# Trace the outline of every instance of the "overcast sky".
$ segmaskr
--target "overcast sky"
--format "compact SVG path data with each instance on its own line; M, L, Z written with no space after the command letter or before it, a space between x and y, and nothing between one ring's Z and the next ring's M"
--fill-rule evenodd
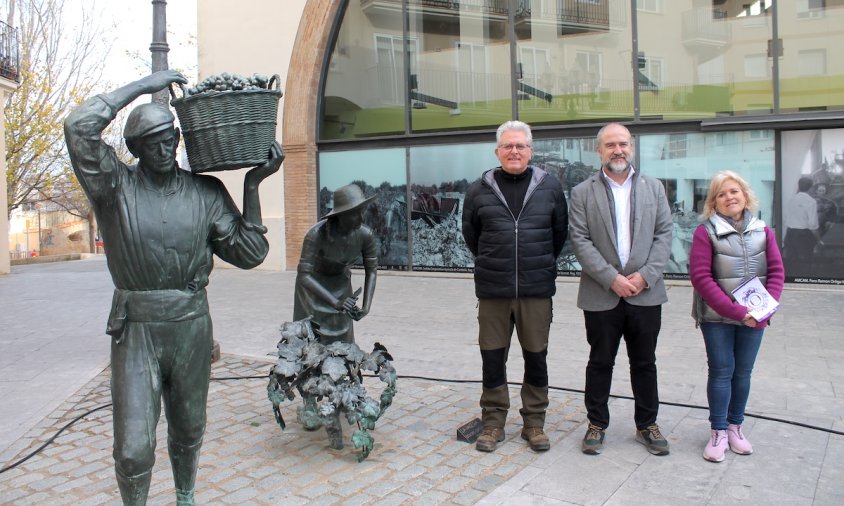
M150 52L149 47L152 41L152 4L150 0L68 0L65 13L72 12L73 3L93 4L95 11L99 13L107 32L106 38L115 40L104 66L105 74L104 79L117 84L124 84L142 76L149 71ZM196 0L168 0L166 4L167 20L167 41L169 46L168 61L170 67L184 70L190 81L194 82L196 78Z

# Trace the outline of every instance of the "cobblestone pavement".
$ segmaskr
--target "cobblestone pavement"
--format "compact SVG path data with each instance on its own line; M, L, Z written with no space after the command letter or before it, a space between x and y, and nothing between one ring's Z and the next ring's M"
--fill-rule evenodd
M357 450L350 445L350 427L345 430L346 449L330 450L324 430L305 432L295 418L299 399L282 404L282 413L288 424L284 432L276 424L266 392L266 378L236 380L224 379L212 381L209 394L208 423L197 480L197 504L277 505L295 504L473 504L539 458L519 436L518 412L511 411L507 438L494 453L482 453L456 438L456 428L466 421L467 413L476 413L479 385L399 378L395 401L376 424L374 450L365 461L357 463ZM42 451L0 478L0 505L79 505L121 504L113 473L111 409L106 407L89 414L70 426ZM75 418L110 403L108 368L21 439L27 446L13 461L29 454ZM553 445L584 423L585 417L580 396L552 391L546 427ZM173 504L172 477L166 450L166 422L163 415L157 430L158 446L149 505ZM212 367L212 378L265 376L272 363L226 354ZM364 380L371 394L379 392L381 383L373 377ZM518 388L511 388L512 405L519 406Z
M604 454L596 457L581 454L580 441L586 429L582 393L553 389L547 428L553 444L549 452L534 455L519 437L518 396L514 388L506 441L491 455L456 440L456 427L478 415L479 384L414 380L413 375L475 381L482 375L477 343L476 301L471 277L456 275L381 273L372 313L355 325L356 342L365 349L382 342L390 351L400 375L398 396L373 433L376 447L368 459L358 465L356 450L330 451L324 431L305 432L294 418L300 400L283 404L288 429L283 433L275 423L265 389L271 356L275 356L279 325L292 313L295 272L216 269L209 290L215 334L225 358L214 366L214 377L262 376L256 379L212 382L208 411L209 425L198 478L198 504L477 504L481 506L564 505L733 505L760 504L820 506L844 504L844 341L841 328L844 288L788 286L774 324L767 329L754 372L748 415L743 429L755 446L753 456L728 455L720 465L704 461L700 455L709 433L706 393L707 374L704 344L689 316L693 292L687 282L671 282L657 349L661 406L658 423L671 444L670 457L652 457L634 439L633 402L626 398L612 399ZM103 257L85 261L19 266L0 278L0 438L0 465L7 466L30 452L76 416L108 403L109 338L103 333L113 289ZM80 420L37 456L0 476L0 505L37 504L120 504L113 473L111 411L103 408ZM581 388L588 352L582 313L576 306L577 281L564 278L557 283L548 360L549 384L560 389ZM164 448L158 455L150 505L173 504L172 481ZM631 396L627 357L622 343L614 373L613 395ZM523 359L514 343L508 364L508 378L521 379ZM367 385L374 397L382 384L374 379ZM158 436L163 443L166 427L162 419ZM363 284L359 273L354 274L354 285Z

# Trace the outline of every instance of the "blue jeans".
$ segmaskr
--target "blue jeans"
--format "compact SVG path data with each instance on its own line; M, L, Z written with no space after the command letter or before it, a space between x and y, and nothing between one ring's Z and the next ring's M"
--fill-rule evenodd
M730 424L742 425L744 414L750 388L752 370L761 343L764 330L740 325L720 323L702 323L700 327L704 338L708 360L708 371L707 394L709 404L711 429L724 430Z

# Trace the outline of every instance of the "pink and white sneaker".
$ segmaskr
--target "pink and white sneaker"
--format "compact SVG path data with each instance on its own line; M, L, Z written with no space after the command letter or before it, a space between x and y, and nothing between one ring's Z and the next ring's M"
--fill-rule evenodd
M713 430L711 432L711 437L704 450L703 455L704 459L713 462L720 462L724 460L728 445L728 438L726 430Z
M753 449L751 444L744 436L741 430L741 425L730 424L727 429L728 443L732 452L742 455L748 455L752 453Z

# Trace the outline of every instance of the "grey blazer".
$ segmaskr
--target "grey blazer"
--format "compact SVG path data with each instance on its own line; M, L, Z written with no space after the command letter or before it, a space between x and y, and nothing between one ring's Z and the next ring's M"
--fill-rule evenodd
M582 267L577 304L580 309L591 311L602 311L614 308L620 299L610 288L617 274L627 275L639 271L649 287L638 295L626 299L630 304L642 306L660 305L668 300L663 280L663 272L670 255L673 223L670 209L663 185L660 181L640 174L637 169L633 179L631 219L632 223L631 252L627 263L622 270L617 250L612 195L600 170L572 190L569 202L569 236L576 256Z

